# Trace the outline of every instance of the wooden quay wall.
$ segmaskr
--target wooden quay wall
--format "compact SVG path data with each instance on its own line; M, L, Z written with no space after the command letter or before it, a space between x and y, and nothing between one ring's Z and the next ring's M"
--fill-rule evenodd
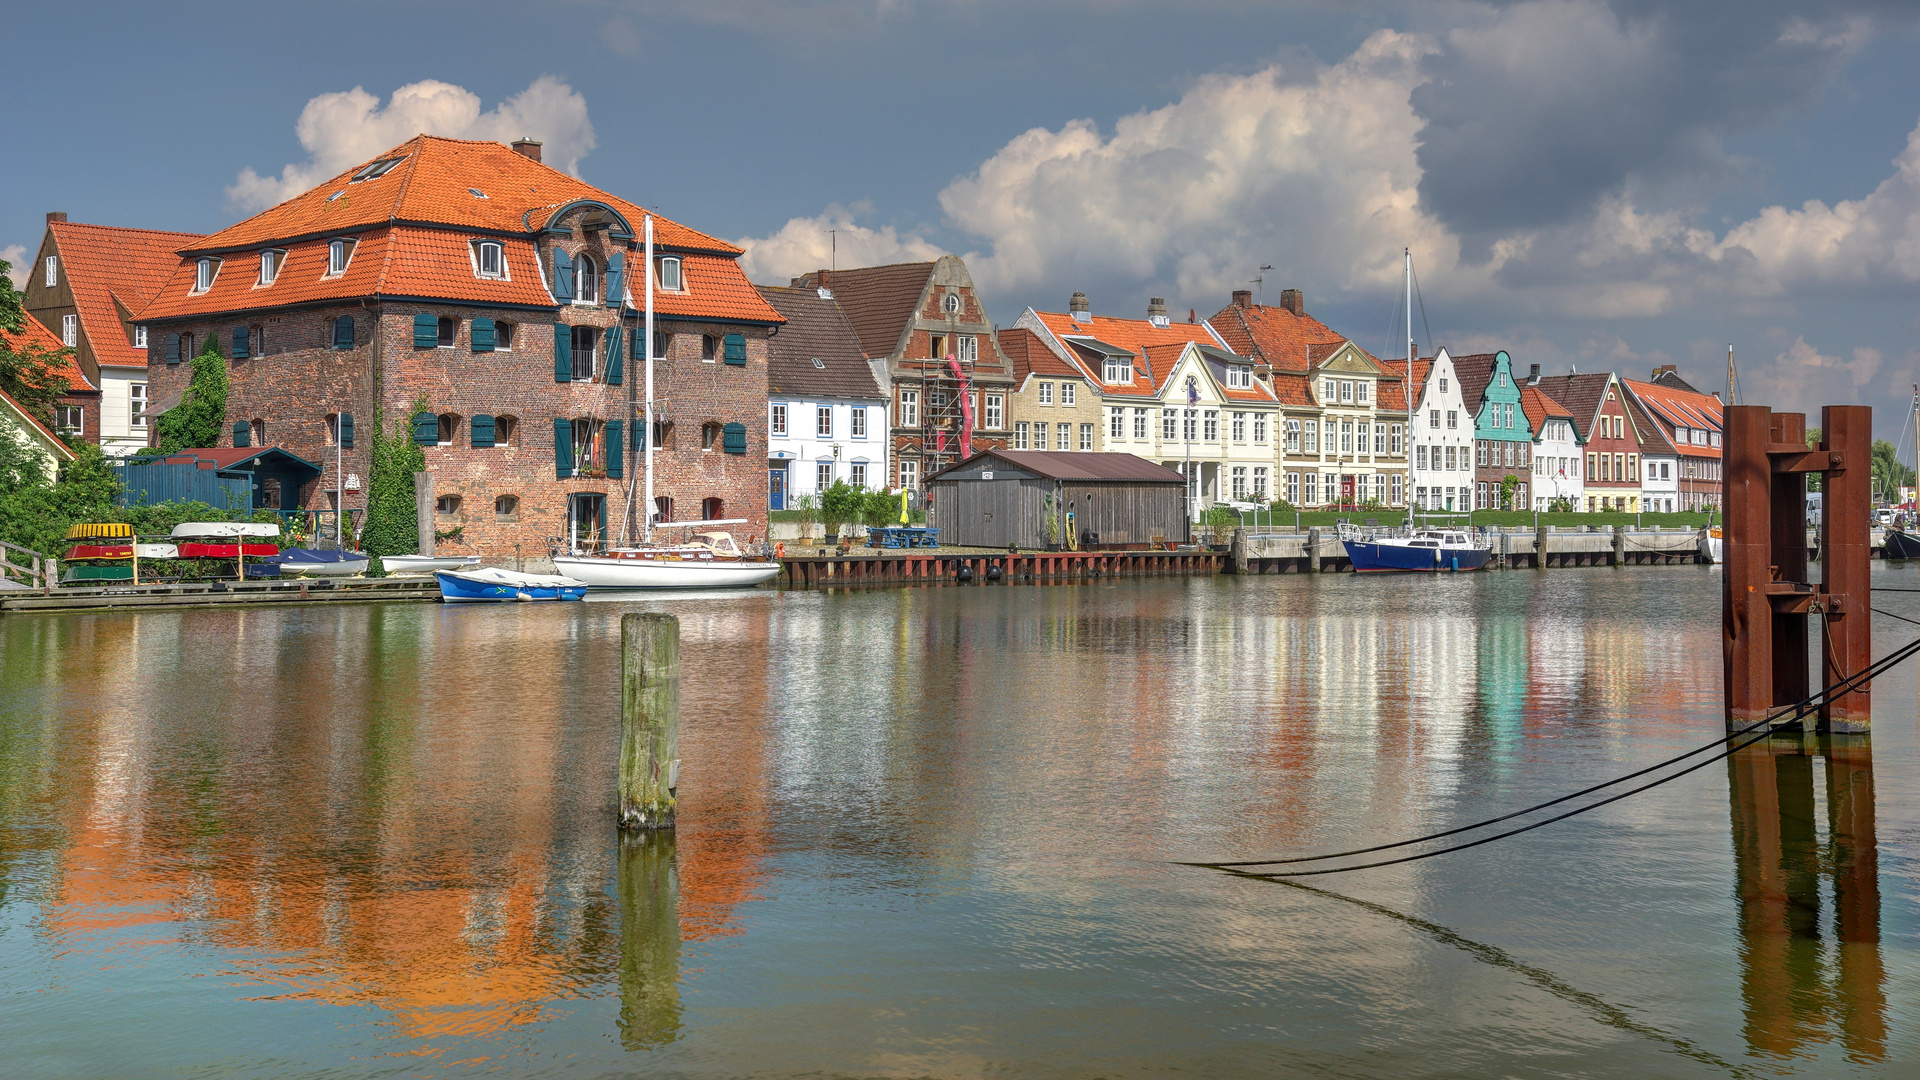
M918 583L960 583L966 570L974 583L1020 583L1115 577L1168 576L1223 573L1229 570L1230 553L1212 551L1111 551L994 553L929 551L920 553L834 556L789 556L782 558L782 584L797 586Z

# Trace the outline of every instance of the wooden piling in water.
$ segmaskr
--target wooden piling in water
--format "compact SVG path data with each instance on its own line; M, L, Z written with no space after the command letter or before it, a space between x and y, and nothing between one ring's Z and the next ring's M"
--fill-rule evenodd
M633 613L622 616L622 736L619 763L619 826L624 829L669 829L673 828L678 766L677 749L680 668L679 627L677 616L653 613Z

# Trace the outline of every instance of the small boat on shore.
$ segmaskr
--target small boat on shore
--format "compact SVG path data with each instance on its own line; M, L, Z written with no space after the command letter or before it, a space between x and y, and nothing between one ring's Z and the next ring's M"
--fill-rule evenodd
M1884 554L1886 559L1920 559L1920 537L1900 529L1890 529L1884 535Z
M316 549L288 548L270 561L278 566L282 575L297 575L315 577L347 577L363 574L369 567L370 557L363 552Z
M654 547L616 548L601 554L554 554L554 567L598 589L684 589L752 587L774 579L782 569L778 562L749 559L727 532L702 532L687 543Z
M388 574L428 574L441 570L465 570L477 568L480 562L480 556L428 556L415 554L405 555L382 556L382 566Z
M1404 532L1400 530L1368 530L1342 524L1339 530L1340 538L1355 572L1456 572L1482 569L1491 558L1491 544L1475 543L1467 531L1454 529L1419 528Z
M186 522L175 526L171 531L172 538L209 540L218 539L233 541L243 538L277 538L280 533L279 525L269 522Z
M576 601L583 600L587 590L587 582L565 576L528 574L496 568L467 570L441 570L434 572L445 603L482 602L511 602L549 600Z

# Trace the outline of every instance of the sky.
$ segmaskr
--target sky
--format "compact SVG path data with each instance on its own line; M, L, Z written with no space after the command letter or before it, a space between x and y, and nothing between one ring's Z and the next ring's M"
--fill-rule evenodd
M335 0L327 6L247 3L8 5L12 108L4 115L10 167L0 189L0 258L32 257L50 209L97 223L211 233L422 131L465 138L541 138L547 162L695 228L740 244L752 279L773 284L833 260L841 267L962 254L1000 324L1086 291L1096 313L1141 316L1151 295L1207 318L1237 289L1303 289L1308 310L1377 355L1404 353L1402 250L1411 249L1419 290L1412 337L1457 352L1507 348L1523 371L1616 370L1635 379L1668 362L1702 390L1724 389L1726 347L1736 349L1743 402L1816 412L1820 404L1873 404L1880 436L1900 440L1920 364L1920 6L1905 0L1690 0L1522 0L1492 3L1211 0L582 0L504 3Z

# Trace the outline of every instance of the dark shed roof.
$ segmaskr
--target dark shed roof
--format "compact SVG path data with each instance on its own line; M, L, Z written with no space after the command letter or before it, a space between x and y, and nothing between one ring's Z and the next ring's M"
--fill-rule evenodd
M769 392L776 395L870 399L885 399L863 354L859 340L840 305L833 299L821 297L817 289L756 285L757 290L788 321L768 342L769 364Z
M926 478L930 481L985 458L994 458L1049 479L1079 481L1126 481L1185 485L1186 481L1181 474L1131 454L1118 453L1014 451L995 450L982 452Z

